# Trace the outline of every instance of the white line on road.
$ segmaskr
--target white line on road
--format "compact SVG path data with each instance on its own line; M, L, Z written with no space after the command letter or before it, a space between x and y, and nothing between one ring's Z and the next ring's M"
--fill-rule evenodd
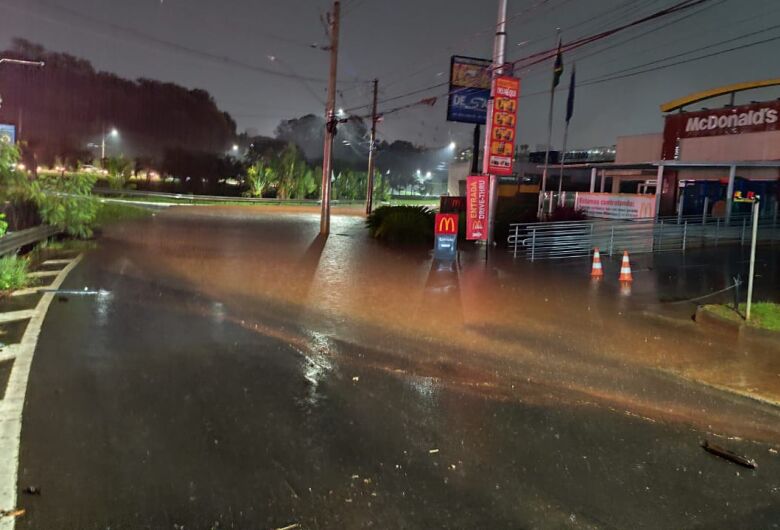
M22 310L20 311L16 311L10 312L0 313L0 323L5 323L28 319L33 317L36 310Z
M12 297L25 296L37 293L39 288L25 288L27 289L22 289L15 291L14 290L11 294Z
M22 417L28 380L38 338L48 309L56 294L48 291L42 297L35 309L20 344L16 345L13 350L16 355L6 389L4 398L0 403L0 510L12 510L16 508L17 498L17 484ZM52 288L59 288L69 273L82 260L80 255L60 272L52 284ZM11 517L0 518L0 530L13 530L15 526L15 518Z
M44 265L66 265L70 264L73 260L74 259L50 259L52 260L47 260L42 263Z
M56 270L54 271L40 271L32 272L28 273L28 277L35 278L47 277L56 276L61 272Z

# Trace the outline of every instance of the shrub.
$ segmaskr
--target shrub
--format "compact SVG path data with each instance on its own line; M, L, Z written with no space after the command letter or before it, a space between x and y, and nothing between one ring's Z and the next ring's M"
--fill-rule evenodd
M8 226L8 223L4 220L6 219L6 215L4 213L0 213L0 237L2 237L6 234Z
M33 200L38 205L40 216L45 223L56 226L72 236L86 239L92 235L92 228L97 212L98 206L91 193L96 180L95 175L88 173L75 173L73 174L42 178L30 182L30 193Z
M367 219L367 225L371 236L390 243L403 244L416 244L431 243L434 231L435 213L427 207L421 206L383 206L375 210Z
M27 271L28 263L25 259L14 256L0 257L0 291L4 291L20 289L26 287L29 282Z

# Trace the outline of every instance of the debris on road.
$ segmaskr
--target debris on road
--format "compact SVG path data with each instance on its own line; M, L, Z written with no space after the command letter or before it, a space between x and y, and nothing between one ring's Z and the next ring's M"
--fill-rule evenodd
M22 491L25 493L29 495L41 495L41 489L35 486L28 486Z
M701 443L701 447L706 451L721 458L725 459L744 467L751 469L756 469L757 467L755 460L745 458L719 446L712 444L705 440Z
M295 523L284 527L277 528L276 530L295 530L301 528L301 527L299 523Z
M429 452L429 454L434 454L439 453L439 449L430 449Z
M0 510L0 517L7 517L16 518L25 515L26 511L25 509L17 509L13 510Z
M353 382L357 382L359 381L359 377L358 376L354 376L353 378L352 376L352 380Z

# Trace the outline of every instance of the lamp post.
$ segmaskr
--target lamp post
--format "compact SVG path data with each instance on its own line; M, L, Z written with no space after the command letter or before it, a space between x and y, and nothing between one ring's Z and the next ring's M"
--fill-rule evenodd
M101 161L104 161L106 157L106 140L107 134L104 126L101 144ZM117 128L112 128L108 134L113 138L117 138L119 135Z
M31 61L15 59L10 58L0 57L0 64L7 63L12 64L32 66L42 67L46 64L42 61Z

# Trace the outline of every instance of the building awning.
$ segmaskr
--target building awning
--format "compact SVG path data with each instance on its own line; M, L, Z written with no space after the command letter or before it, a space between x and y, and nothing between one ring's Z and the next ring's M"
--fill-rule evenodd
M679 168L698 169L729 168L733 166L740 168L780 168L780 160L766 161L725 161L721 162L695 161L666 160L641 163L626 164L616 163L596 163L574 164L564 164L562 169L590 169L613 170L651 170L655 171L659 166ZM561 165L550 165L548 169L560 171ZM537 169L543 169L544 165L539 165Z

